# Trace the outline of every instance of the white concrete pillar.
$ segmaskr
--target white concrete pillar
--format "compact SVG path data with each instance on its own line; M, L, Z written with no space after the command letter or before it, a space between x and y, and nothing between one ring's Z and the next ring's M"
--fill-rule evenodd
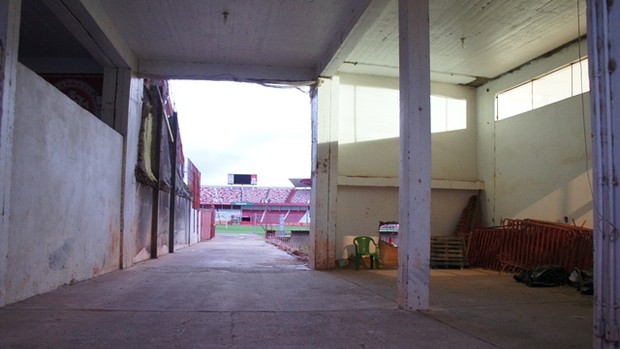
M8 262L11 198L12 147L13 127L15 117L14 110L16 83L16 67L17 63L20 19L21 0L0 0L0 306L4 306L6 302L6 293Z
M104 80L104 105L103 110L104 122L111 126L123 136L123 153L118 156L123 165L122 186L119 190L121 197L121 213L119 251L119 268L126 268L132 265L135 252L135 224L133 224L136 219L136 191L137 185L135 177L135 168L137 163L142 104L143 80L135 77L130 69L120 68L106 68Z
M312 117L312 185L310 239L310 254L309 263L311 268L321 270L334 268L336 263L335 251L336 239L336 211L338 144L337 138L338 132L338 94L339 80L337 76L330 79L321 78L311 97Z
M399 306L406 309L422 310L429 308L430 248L430 213L431 167L430 100L429 24L429 13L428 0L399 0L400 114L400 175L399 198L399 247L398 300Z
M620 191L617 166L620 162L620 146L616 145L620 136L620 73L618 65L620 58L620 7L613 2L604 0L593 0L588 2L588 39L591 103L591 118L593 141L592 145L594 189L593 204L595 208L594 219L594 329L593 348L618 348L620 344L620 329L618 323L620 315L620 246L618 229L620 224Z

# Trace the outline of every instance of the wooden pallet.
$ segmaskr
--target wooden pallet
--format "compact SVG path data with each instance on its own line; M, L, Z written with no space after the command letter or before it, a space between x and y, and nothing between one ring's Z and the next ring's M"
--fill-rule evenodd
M465 250L465 240L461 237L431 237L430 264L430 268L457 268L462 269L468 266L467 256Z

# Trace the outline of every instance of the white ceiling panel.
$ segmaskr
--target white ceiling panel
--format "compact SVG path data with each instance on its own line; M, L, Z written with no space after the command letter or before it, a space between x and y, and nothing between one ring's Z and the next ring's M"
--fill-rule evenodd
M429 2L431 78L435 81L458 83L468 83L479 77L492 78L523 64L577 38L586 33L585 10L585 1L551 0L522 0L516 1L494 0L434 0ZM347 58L340 71L350 73L398 76L398 2L393 0L359 44Z
M229 66L276 67L315 69L334 40L347 35L347 25L352 25L369 1L347 0L332 1L328 0L219 0L215 1L193 0L107 0L100 2L108 15L124 35L125 39L139 60Z
M96 60L98 54L93 46L108 55L99 62L118 62L108 51L111 46L122 47L122 57L135 58L136 64L125 58L128 65L137 64L138 73L165 78L215 78L219 74L226 79L314 80L321 74L329 76L338 72L393 77L398 77L398 0L85 0L21 0L29 10L25 17L23 52L33 56L39 53L54 56L49 47L71 52L65 41L54 36L50 17L37 19L36 6L49 5L64 23L72 22L71 29L74 37L91 40L86 47ZM463 84L495 77L578 38L586 33L585 0L429 0L431 79L435 81ZM50 22L48 31L40 34L40 21ZM45 43L62 41L63 45L50 45ZM82 33L76 33L81 24L84 28Z

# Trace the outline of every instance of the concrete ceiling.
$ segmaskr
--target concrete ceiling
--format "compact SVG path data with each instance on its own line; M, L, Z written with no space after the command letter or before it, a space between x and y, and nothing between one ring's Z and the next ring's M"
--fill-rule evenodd
M47 16L44 39L32 33L20 43L29 55L43 54L53 55L49 42L60 40L65 44L57 46L66 52L72 52L67 42L79 43L102 65L131 66L144 76L197 79L307 81L340 73L398 77L398 31L397 0L89 0L42 0L58 20L59 34L54 34L52 20ZM495 77L528 62L585 34L585 0L430 0L431 80L466 84ZM22 33L39 30L42 23L35 10L29 10L29 14L23 16ZM43 6L40 0L23 0L25 9ZM64 35L63 39L53 39L54 35Z

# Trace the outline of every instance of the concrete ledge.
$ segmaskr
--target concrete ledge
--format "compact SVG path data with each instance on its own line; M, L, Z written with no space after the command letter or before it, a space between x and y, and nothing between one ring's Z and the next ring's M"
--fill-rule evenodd
M338 185L347 186L385 187L399 187L399 177L366 177L344 176L338 176ZM484 190L484 182L480 181L465 181L457 180L435 179L431 179L431 189L444 189L467 190Z

